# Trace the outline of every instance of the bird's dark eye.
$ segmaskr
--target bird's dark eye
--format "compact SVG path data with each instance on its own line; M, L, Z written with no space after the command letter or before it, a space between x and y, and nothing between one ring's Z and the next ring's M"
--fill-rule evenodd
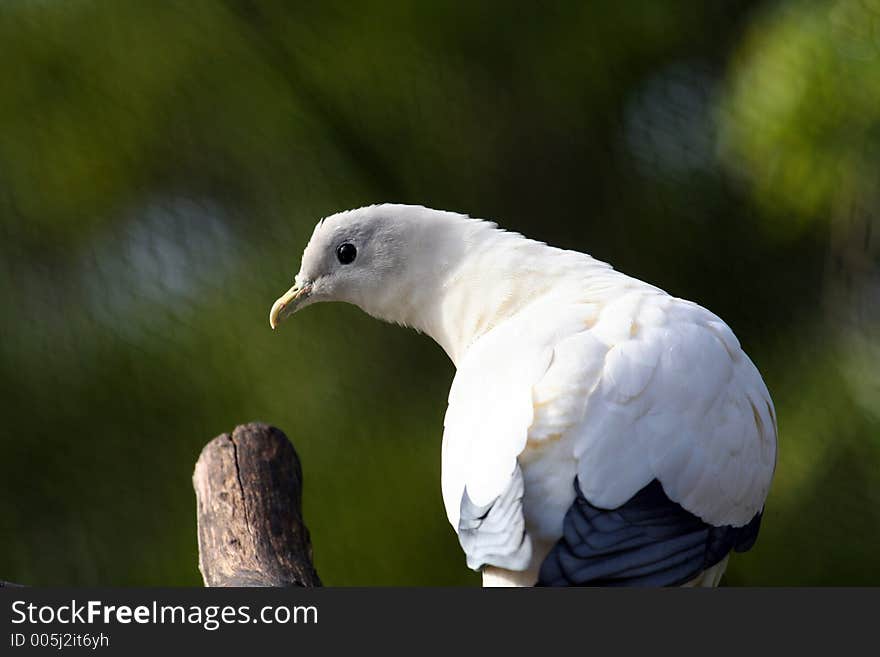
M352 263L355 259L357 255L357 249L352 243L344 243L337 247L336 253L338 259L341 264L346 265Z

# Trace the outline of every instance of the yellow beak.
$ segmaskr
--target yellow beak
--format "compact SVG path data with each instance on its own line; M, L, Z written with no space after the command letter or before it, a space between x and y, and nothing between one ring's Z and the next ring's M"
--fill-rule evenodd
M307 284L302 286L295 285L283 295L275 301L270 311L269 320L270 326L274 330L281 321L294 313L308 296L311 290L311 285Z

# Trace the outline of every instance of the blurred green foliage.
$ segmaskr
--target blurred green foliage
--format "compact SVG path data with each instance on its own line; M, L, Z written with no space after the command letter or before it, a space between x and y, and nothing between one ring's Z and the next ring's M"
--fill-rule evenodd
M722 147L725 162L748 178L759 201L771 206L780 205L787 218L784 229L791 232L791 220L823 221L838 204L866 194L877 196L877 164L880 159L880 76L878 72L878 50L880 46L880 3L875 0L846 0L793 3L771 7L745 38L734 60L725 100L721 105Z
M525 7L498 1L455 5L440 2L300 3L261 0L7 2L0 9L0 401L2 409L0 504L0 577L33 584L198 585L192 469L203 443L238 423L259 418L285 429L303 458L306 508L318 570L327 584L475 584L444 516L439 491L440 436L452 366L431 341L339 305L315 306L273 335L265 317L274 298L289 286L314 222L332 211L388 200L465 211L557 245L582 250L714 310L729 322L764 374L777 405L781 441L777 472L757 547L732 560L727 580L731 584L880 584L880 230L880 4L874 0L819 2L594 2Z

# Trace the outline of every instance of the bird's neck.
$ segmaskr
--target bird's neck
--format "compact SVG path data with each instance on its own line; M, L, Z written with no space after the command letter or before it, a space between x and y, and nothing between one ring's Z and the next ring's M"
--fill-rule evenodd
M493 223L470 219L454 224L452 231L447 228L424 235L422 252L407 263L407 281L366 311L382 319L412 327L432 337L446 352L456 365L474 342L493 328L535 301L549 294L564 294L568 285L574 294L583 294L590 281L620 275L607 265L581 253L557 249L516 234L497 229Z

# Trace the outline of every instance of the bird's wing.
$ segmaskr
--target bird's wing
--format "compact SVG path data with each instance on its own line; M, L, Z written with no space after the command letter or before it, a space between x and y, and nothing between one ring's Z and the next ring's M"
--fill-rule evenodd
M515 569L524 568L528 563L530 548L524 534L522 508L523 482L517 459L525 446L534 416L533 387L547 371L552 359L554 344L563 336L583 328L584 310L577 306L570 306L563 312L554 309L554 321L546 322L546 311L555 306L535 303L533 308L494 328L473 344L460 363L449 394L449 406L445 417L442 456L442 493L449 521L457 531L471 567L477 568L484 563ZM492 561L484 560L491 553Z
M529 430L529 442L538 447L551 436L564 436L577 463L577 473L584 498L599 508L616 509L656 478L671 501L713 526L745 526L763 507L775 466L776 430L774 409L762 378L727 325L709 311L695 304L663 294L633 292L622 295L603 307L595 324L585 333L572 334L555 345L553 363L534 389L535 416ZM597 342L605 346L604 350L594 348Z
M450 393L443 443L443 496L450 522L461 533L462 522L472 529L470 538L481 537L478 520L488 519L495 500L506 500L504 517L509 520L504 541L499 540L499 523L493 521L490 542L516 547L520 552L498 566L513 568L523 559L521 501L516 485L520 455L534 463L524 486L553 488L548 482L572 471L564 485L569 495L576 474L584 499L599 509L618 509L656 478L669 500L714 527L747 525L763 507L775 464L776 429L773 406L762 379L727 325L704 308L651 289L622 293L601 307L588 303L539 302L481 337L463 357ZM568 496L558 522L574 496Z

